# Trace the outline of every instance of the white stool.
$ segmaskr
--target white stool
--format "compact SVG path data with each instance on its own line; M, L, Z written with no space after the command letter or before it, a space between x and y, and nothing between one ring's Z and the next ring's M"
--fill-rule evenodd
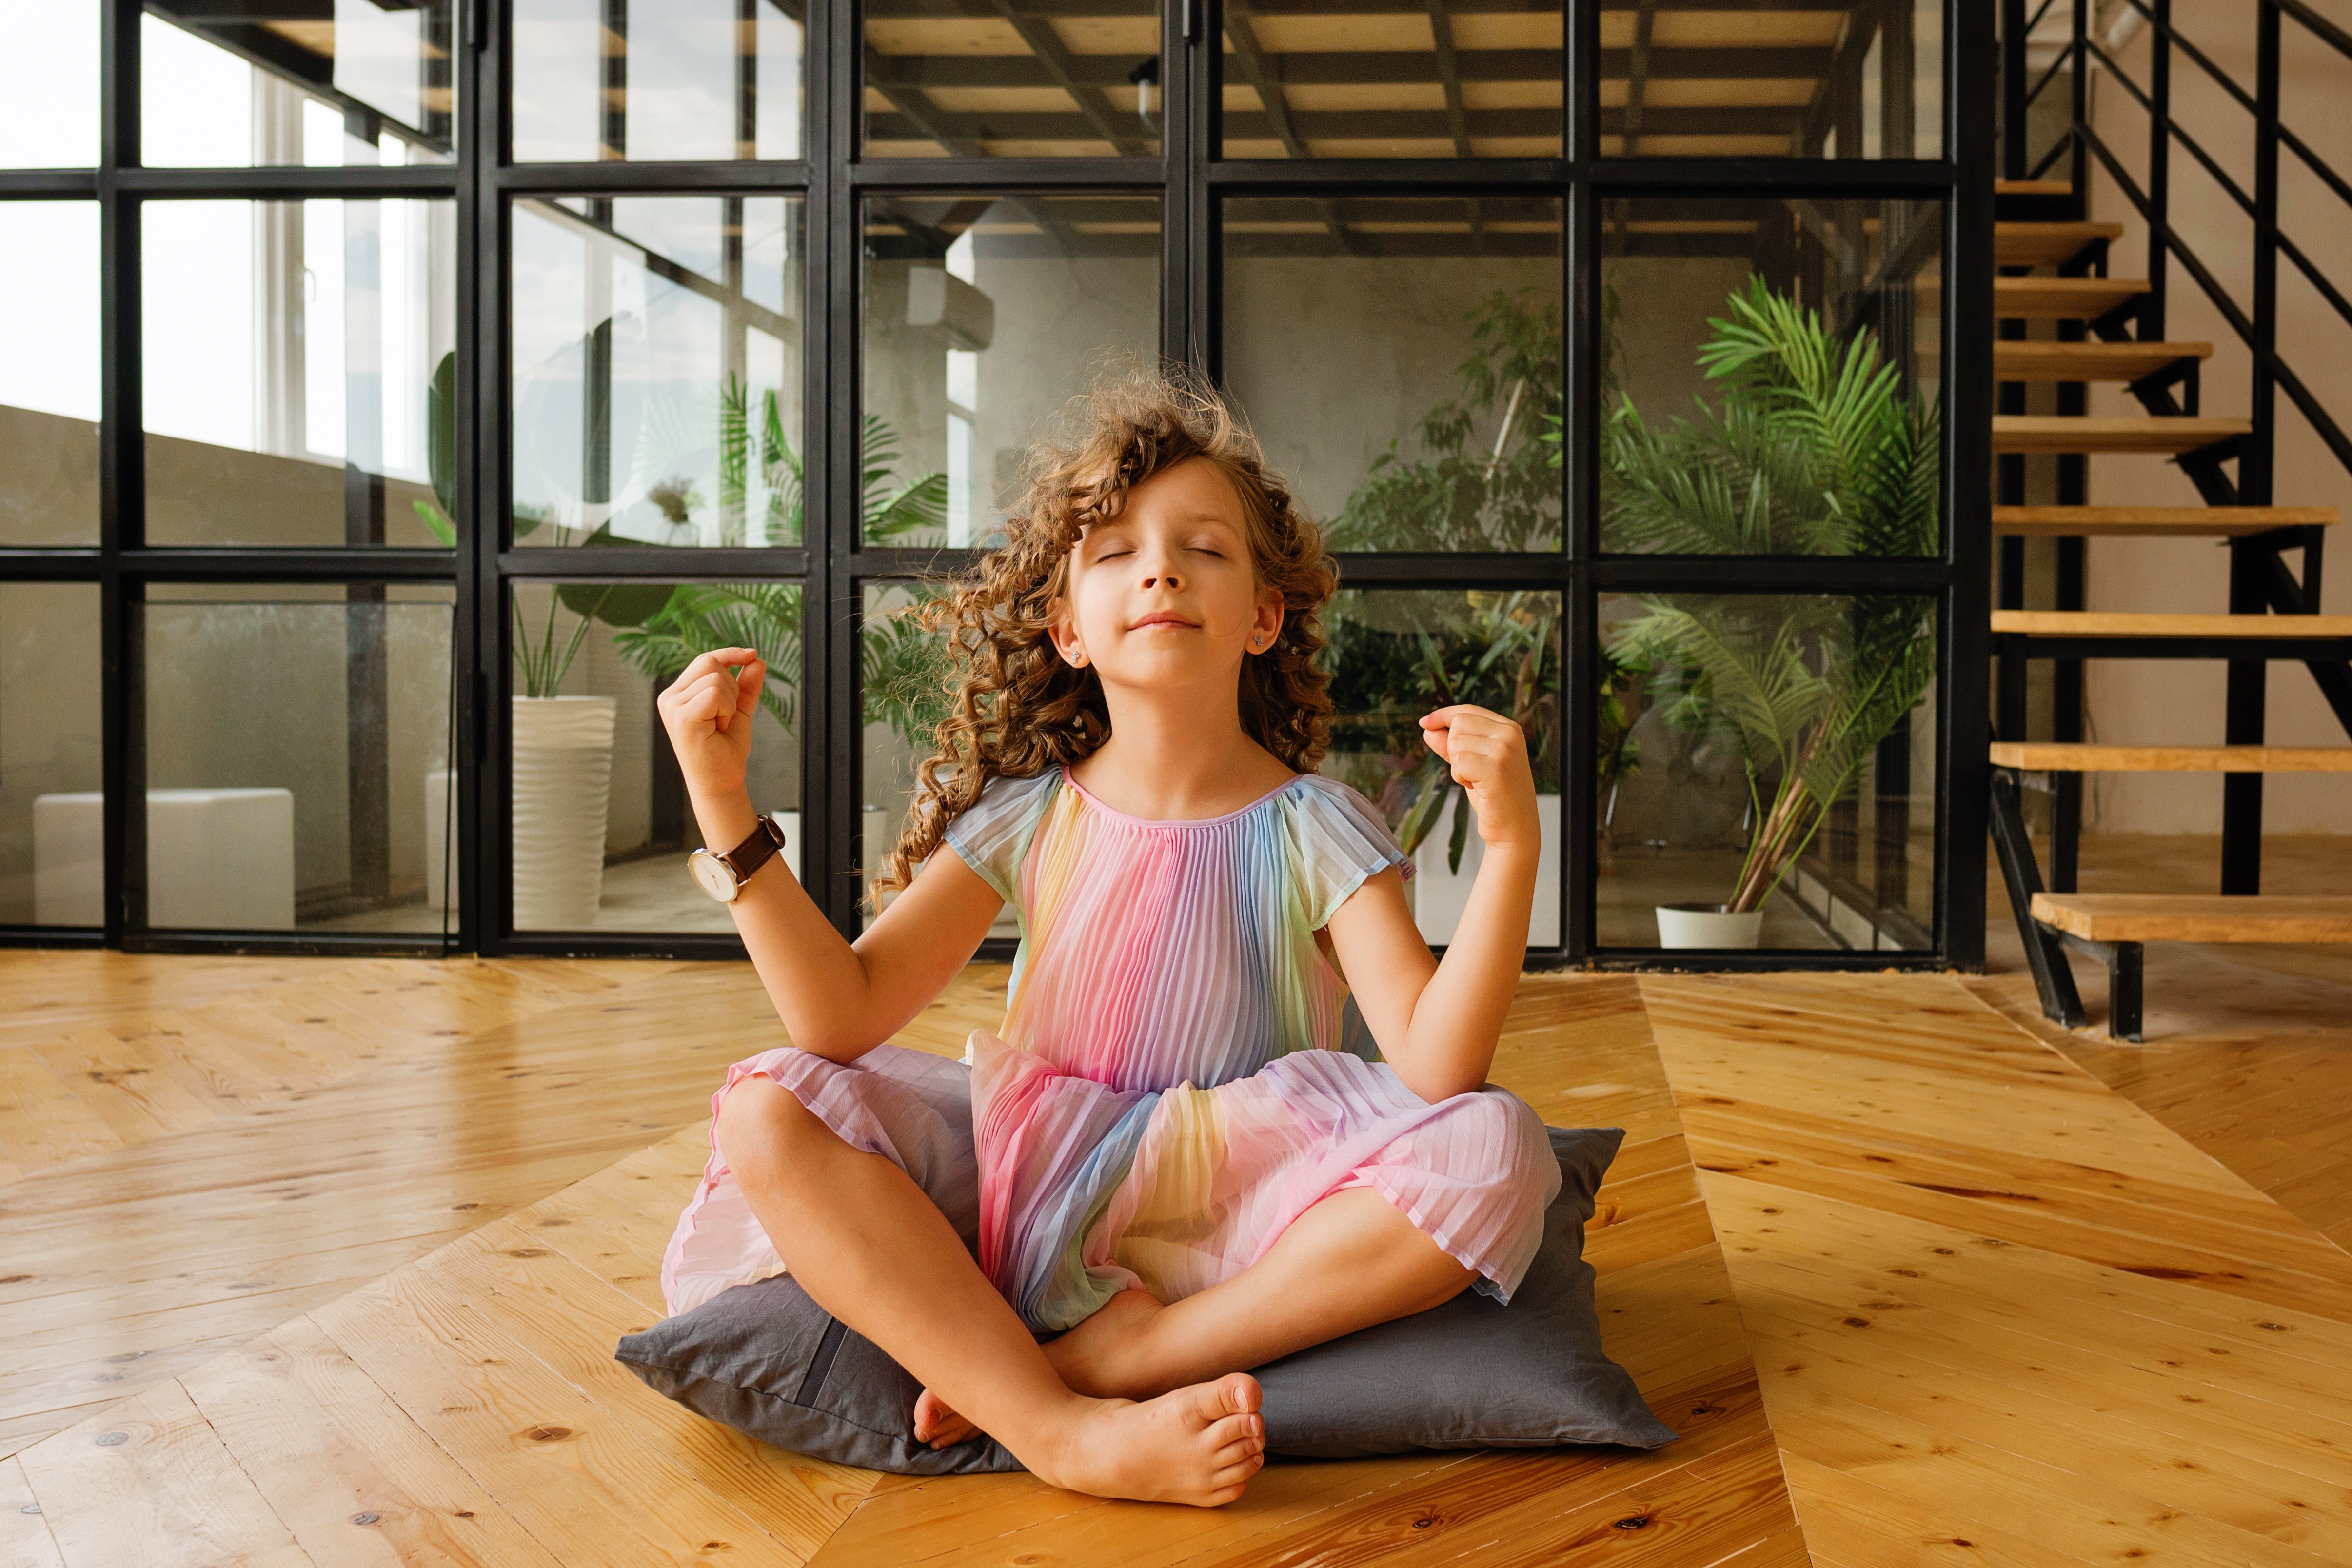
M295 925L293 800L285 788L179 789L148 791L149 925L157 929L292 930ZM94 925L103 924L103 797L95 791L40 795L34 801L36 921L42 924Z

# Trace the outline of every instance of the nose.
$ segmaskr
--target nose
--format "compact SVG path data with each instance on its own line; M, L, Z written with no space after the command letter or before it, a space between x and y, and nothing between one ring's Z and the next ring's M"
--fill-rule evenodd
M1163 586L1171 590L1181 591L1183 585L1183 579L1172 561L1159 555L1155 552L1148 555L1144 563L1144 573L1139 584L1146 589Z

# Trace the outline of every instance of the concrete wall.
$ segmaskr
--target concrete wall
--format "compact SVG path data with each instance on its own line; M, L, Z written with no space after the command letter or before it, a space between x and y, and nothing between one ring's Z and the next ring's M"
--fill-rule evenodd
M43 794L92 791L101 787L100 591L95 584L0 584L0 923L33 921L32 802Z
M353 612L340 586L207 584L153 589L144 610L148 776L152 787L285 787L294 795L297 898L336 888L349 881L351 794L347 628ZM448 589L421 585L391 587L383 609L391 886L394 899L421 892L425 882L426 777L447 761L451 607Z
M2223 737L2224 669L2218 662L2091 664L2087 682L2087 734L2103 742L2220 743ZM2088 552L2088 603L2091 609L2220 613L2228 609L2225 552L2210 541L2092 540ZM2098 777L2086 796L2086 826L2102 831L2164 834L2218 833L2222 786L2217 776L2146 774ZM2339 423L2352 426L2352 331L2284 258L2279 265L2280 354ZM2176 142L2171 154L2171 222L2242 309L2252 303L2252 225L2229 196ZM2282 120L2335 167L2352 170L2352 121L2341 110L2352 84L2352 64L2285 24ZM2203 412L2241 416L2249 409L2250 356L2210 301L2176 262L2171 268L2166 337L2215 343L2203 377ZM2284 152L2281 156L2281 227L2341 289L2352 276L2352 214ZM2174 117L2247 190L2253 188L2252 119L2178 52L2172 70ZM2274 498L2279 503L2334 505L2352 518L2352 480L2282 392L2278 398ZM2272 775L2265 784L2265 828L2272 833L2352 833L2352 794L2340 775ZM2204 0L2175 13L2177 26L2251 92L2255 78L2253 0ZM2347 736L2300 666L2270 665L2266 738L2279 744L2346 744ZM2199 504L2192 486L2173 467L2149 458L2102 457L2092 459L2090 498L2095 504ZM2126 91L2100 71L2090 83L2095 125L2137 181L2145 185L2148 118ZM2094 162L2093 216L2124 222L2127 232L2111 253L2116 276L2146 276L2147 234L2125 196ZM2320 607L2338 615L2352 609L2339 545ZM2119 387L2094 388L2091 413L2122 415L2143 412ZM2143 28L2118 57L2138 83L2147 83L2150 37Z

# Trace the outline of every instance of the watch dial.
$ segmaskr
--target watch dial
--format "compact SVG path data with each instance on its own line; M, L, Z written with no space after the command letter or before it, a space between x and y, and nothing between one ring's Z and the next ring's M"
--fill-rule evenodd
M706 851L698 851L689 858L689 867L696 879L707 893L721 902L731 902L736 896L737 887L733 878L722 862Z

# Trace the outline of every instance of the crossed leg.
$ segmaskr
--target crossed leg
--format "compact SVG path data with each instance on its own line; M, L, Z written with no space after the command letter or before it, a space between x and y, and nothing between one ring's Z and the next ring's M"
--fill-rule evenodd
M1458 1294L1475 1278L1380 1194L1362 1186L1334 1193L1309 1207L1281 1234L1258 1262L1214 1286L1166 1306L1140 1289L1123 1291L1093 1315L1044 1347L1045 1357L1069 1388L1104 1397L1149 1398L1239 1369L1251 1368L1354 1331L1434 1307ZM918 1435L937 1446L968 1437L973 1428L928 1387L918 1407Z
M946 1217L898 1164L845 1144L791 1092L762 1074L740 1079L721 1104L715 1136L756 1217L804 1289L822 1307L879 1346L953 1408L966 1412L1048 1483L1100 1496L1218 1505L1236 1499L1263 1462L1264 1436L1256 1381L1242 1373L1201 1381L1143 1402L1074 1393L1019 1319L979 1269Z

